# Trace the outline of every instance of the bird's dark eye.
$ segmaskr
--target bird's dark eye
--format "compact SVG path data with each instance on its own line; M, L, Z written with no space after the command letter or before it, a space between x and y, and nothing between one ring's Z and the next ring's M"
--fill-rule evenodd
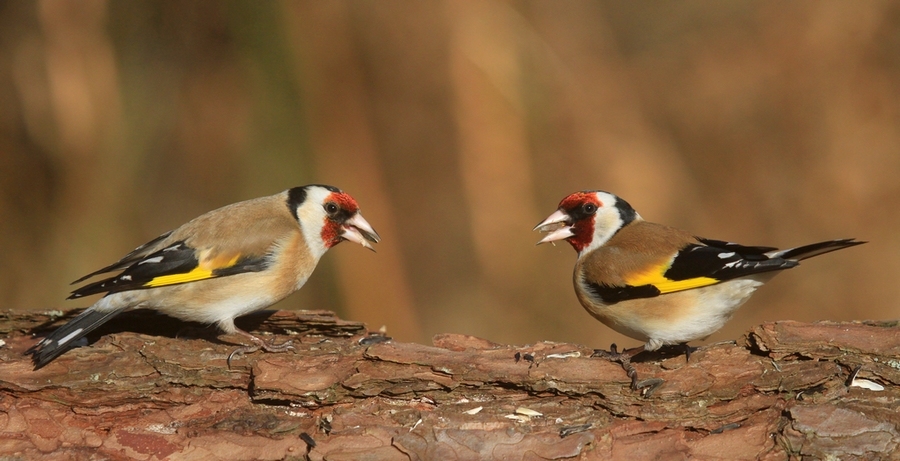
M588 204L584 204L582 208L584 213L590 215L590 214L594 214L597 210L597 206L591 203L586 203Z
M329 215L333 215L337 213L339 209L338 205L333 202L329 202L324 205L326 211Z

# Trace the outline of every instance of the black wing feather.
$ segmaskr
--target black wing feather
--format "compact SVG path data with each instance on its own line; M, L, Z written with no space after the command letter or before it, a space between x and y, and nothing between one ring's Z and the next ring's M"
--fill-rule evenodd
M199 262L193 249L182 242L177 242L171 246L150 254L131 264L119 275L95 282L73 291L67 299L73 299L100 293L110 293L142 288L153 279L158 277L189 272L198 266Z
M652 285L630 286L632 285L618 286L613 286L591 282L587 282L586 285L590 293L601 300L606 304L614 304L622 301L640 298L649 298L659 296L661 293L659 289Z
M269 267L270 261L268 257L252 257L246 256L238 259L238 260L234 265L227 267L213 270L213 276L218 277L232 275L248 272L259 272L264 270Z
M724 247L716 247L696 244L687 246L678 253L671 266L663 275L670 280L677 281L700 277L708 277L723 281L759 273L785 269L799 265L796 261L786 260L782 258L772 258L760 253L765 247L745 247L735 244L731 244ZM743 254L736 251L738 247L750 250L749 254Z
M199 264L195 250L182 241L161 250L157 251L131 263L119 275L101 280L82 287L72 292L68 299L73 299L100 293L112 293L131 290L153 288L147 284L157 278L169 275L184 274L196 269ZM266 256L243 256L234 265L213 270L212 277L220 277L249 272L257 272L265 270L270 264L270 259Z
M704 238L694 237L700 242L710 247L717 248L727 251L731 251L740 255L745 259L751 260L768 259L767 255L765 254L777 250L775 247L753 246L745 246L736 243Z

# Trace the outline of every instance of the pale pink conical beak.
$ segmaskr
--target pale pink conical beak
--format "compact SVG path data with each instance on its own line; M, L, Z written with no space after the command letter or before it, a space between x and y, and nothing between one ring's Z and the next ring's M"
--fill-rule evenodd
M538 230L541 232L549 232L546 236L537 243L538 245L544 243L553 242L566 239L575 235L572 231L571 217L561 209L556 211L536 226L533 230Z
M377 243L382 239L372 227L362 216L358 211L355 215L345 221L341 226L341 237L349 241L357 243L375 252L375 250L370 243Z

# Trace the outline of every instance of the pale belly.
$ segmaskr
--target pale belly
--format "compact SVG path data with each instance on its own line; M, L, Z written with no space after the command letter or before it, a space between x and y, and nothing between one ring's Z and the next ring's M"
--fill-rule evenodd
M643 298L611 304L603 304L579 295L580 300L588 312L609 327L622 334L646 342L645 349L654 351L664 345L678 344L705 338L722 327L734 313L771 275L762 277L737 279L706 287L666 294L651 298Z
M152 309L181 320L198 322L208 324L217 324L226 332L233 332L233 319L270 306L297 290L302 284L284 286L278 285L267 286L266 279L239 274L232 276L189 283L142 290L136 290L111 294L101 299L95 306L99 308L111 308L142 309Z

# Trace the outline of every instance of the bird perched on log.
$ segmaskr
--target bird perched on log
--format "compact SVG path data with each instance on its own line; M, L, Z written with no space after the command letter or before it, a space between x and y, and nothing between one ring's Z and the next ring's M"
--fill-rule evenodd
M830 240L784 250L768 247L748 246L697 237L686 231L646 221L624 200L605 191L580 191L564 197L556 211L533 229L549 233L537 244L567 240L578 254L574 272L574 283L577 299L590 314L619 333L646 342L643 346L618 352L614 344L609 352L599 350L594 354L622 363L632 381L632 388L638 388L637 373L629 361L641 351L654 351L665 345L684 345L689 360L687 342L705 338L722 327L755 290L781 271L798 265L799 261L833 251L865 243L851 239Z
M234 318L268 307L303 287L326 250L347 239L375 251L369 242L376 243L381 239L360 213L358 204L351 196L332 186L309 185L290 189L277 194L236 203L208 212L142 245L116 262L73 282L78 283L100 274L118 271L116 275L88 284L72 292L69 300L95 294L106 294L93 305L29 349L37 370L71 347L75 342L120 313L132 309L151 309L182 320L216 324L224 334L238 333L249 339L255 345L240 348L231 354L254 351L261 348L267 351L282 351L291 348L290 342L278 345L269 344L234 325Z

